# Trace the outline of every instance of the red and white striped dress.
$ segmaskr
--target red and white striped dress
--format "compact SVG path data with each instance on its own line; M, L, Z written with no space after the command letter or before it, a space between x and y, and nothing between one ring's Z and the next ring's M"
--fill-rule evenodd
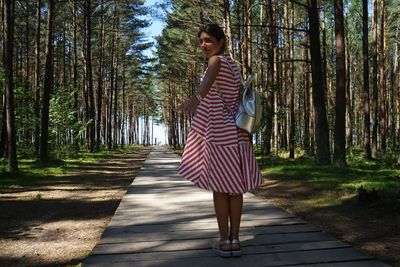
M232 115L227 109L216 87L214 82L213 86L198 106L196 114L193 119L179 168L178 173L198 186L203 189L215 192L232 193L242 193L247 192L259 186L262 182L262 177L253 152L248 135L245 131L238 129L235 125ZM221 66L217 76L216 81L226 103L234 113L238 107L238 97L240 86L239 69L235 63L229 55L220 55Z

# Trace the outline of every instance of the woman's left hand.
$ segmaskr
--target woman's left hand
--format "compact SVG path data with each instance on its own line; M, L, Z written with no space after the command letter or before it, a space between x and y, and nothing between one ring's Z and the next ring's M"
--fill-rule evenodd
M194 115L195 115L197 107L197 106L199 103L198 99L195 97L191 97L184 101L178 108L182 110L185 114Z

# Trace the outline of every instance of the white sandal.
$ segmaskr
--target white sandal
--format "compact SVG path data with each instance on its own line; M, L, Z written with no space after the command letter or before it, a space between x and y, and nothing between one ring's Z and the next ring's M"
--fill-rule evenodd
M231 241L231 245L237 244L238 246L238 248L236 249L231 249L231 256L234 257L238 257L242 256L241 245L240 246L240 241L236 239L234 239Z
M222 247L225 245L230 245L231 243L231 241L229 240L222 240L218 242L213 246L213 250L215 254L221 257L231 257L231 249L223 249Z

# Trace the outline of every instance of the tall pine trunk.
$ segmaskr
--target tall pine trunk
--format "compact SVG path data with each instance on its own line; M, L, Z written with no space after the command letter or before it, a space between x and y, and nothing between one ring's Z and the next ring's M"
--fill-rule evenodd
M369 63L368 40L368 0L363 0L363 102L364 124L364 158L368 159L372 158L371 148L370 116L370 105L369 82Z
M224 0L224 18L225 32L226 36L227 44L228 51L231 57L234 58L234 52L233 43L231 22L230 5L230 1L228 0Z
M344 167L346 164L346 145L345 124L346 104L345 87L346 77L345 58L346 60L345 51L344 24L343 11L343 0L334 0L335 27L336 47L336 87L335 110L335 124L334 147L334 163L339 167Z
M119 39L120 41L119 32L120 23L119 21L119 17L117 17L115 37L115 49L114 68L113 66L115 73L114 98L114 102L113 109L114 107L113 118L114 123L113 132L113 137L114 135L113 144L113 148L117 148L118 138L118 126L119 128L118 119L118 106L119 78L119 57L120 59L119 50Z
M78 100L79 96L77 88L78 88L78 52L77 45L78 47L77 40L77 0L73 0L72 12L73 26L72 34L73 56L73 77L74 99L74 109L76 113L75 115L74 122L75 123L73 131L73 141L75 150L79 150L79 130L76 125L79 120L79 113Z
M34 140L35 150L36 155L39 156L40 133L40 126L39 122L40 116L40 63L40 32L41 18L40 14L41 10L41 0L36 0L36 19L35 54L35 79L34 83L35 107L34 105L35 119L38 121L35 121L35 136Z
M45 58L45 73L44 80L43 99L42 110L41 127L40 150L40 161L42 164L47 162L49 158L49 151L48 147L49 137L49 108L50 96L53 86L53 35L54 13L54 0L48 0L47 29L47 36Z
M330 164L329 139L329 130L326 111L325 93L323 89L322 79L323 79L322 71L320 66L322 65L320 48L319 27L319 15L317 3L317 0L311 0L308 8L309 20L310 47L312 75L312 92L315 111L315 120L316 142L316 161L320 164Z
M372 131L372 153L373 157L377 157L378 147L378 76L377 78L378 70L378 66L377 43L377 33L378 29L377 24L378 24L377 17L377 0L373 0L372 9L373 14L372 21L372 29L373 33L372 34L373 38L372 43L372 97L371 101L372 111L372 120L373 124Z
M266 155L270 155L271 151L271 142L273 122L274 102L275 87L274 72L274 55L275 37L274 39L276 28L273 24L274 23L273 18L273 0L267 0L267 25L271 25L273 26L268 28L268 41L266 42L267 60L267 69L266 74L267 86L268 90L266 93L266 108L265 125L266 125L263 139L264 139L263 151Z
M5 52L4 56L5 78L6 111L8 151L8 168L10 172L14 172L18 171L17 153L16 146L15 112L14 107L14 92L13 69L13 51L14 29L14 5L12 0L5 0L4 5L4 30L5 34L4 36Z
M98 48L98 64L97 97L97 110L96 131L96 150L99 151L101 143L101 130L102 108L103 85L104 67L104 30L104 13L103 2L100 2L101 8L100 12L101 12L99 21L100 25L99 35Z
M110 67L110 79L108 103L108 107L107 136L107 142L108 150L111 150L112 148L113 141L112 136L112 116L113 102L114 86L114 82L115 76L114 78L115 70L115 63L114 63L116 55L115 50L115 46L116 24L116 10L114 5L113 31L114 33L112 36L110 54L111 54Z
M379 117L379 128L380 138L379 153L383 155L386 151L387 131L388 126L387 111L388 104L387 99L387 86L386 81L387 71L386 50L386 36L385 31L386 25L385 20L386 20L384 0L380 0L380 22L379 35L380 39L379 44L379 54L380 58L379 63L379 91L380 95L379 100L380 104Z
M289 87L290 93L290 117L289 146L289 157L294 159L295 155L295 129L296 125L295 118L295 109L294 111L295 103L295 90L294 71L295 73L294 66L294 44L293 35L291 36L289 32L288 36L289 40L289 44L290 74L290 84L289 82L290 89ZM295 10L292 2L291 10L290 23L290 27L292 27L293 29L295 14Z
M94 152L95 138L95 110L94 95L93 86L92 63L92 50L91 39L92 35L91 16L91 0L85 0L85 8L84 13L86 29L86 34L85 41L86 39L85 60L85 76L86 82L85 80L86 88L86 93L88 94L87 98L87 112L89 121L88 130L88 139L89 143L88 145L90 152Z

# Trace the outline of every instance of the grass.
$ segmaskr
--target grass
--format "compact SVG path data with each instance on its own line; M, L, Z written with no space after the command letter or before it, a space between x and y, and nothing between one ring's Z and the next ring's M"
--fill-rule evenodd
M380 202L388 204L396 202L398 207L400 204L400 170L395 168L390 162L383 160L364 160L361 153L356 153L348 158L348 166L343 168L339 168L333 165L320 165L315 163L313 159L303 156L294 159L290 159L279 157L269 157L262 159L258 157L259 163L265 177L273 180L290 182L309 189L303 194L308 194L310 199L304 200L302 204L310 208L314 207L329 206L337 206L350 199L355 197L358 191L361 186L369 191L373 189L377 190Z
M265 183L255 190L255 194L266 198L273 204L278 206L321 228L326 232L338 239L350 243L360 250L394 266L399 266L400 261L399 252L400 237L398 230L400 215L400 170L393 160L383 158L376 160L364 160L362 152L355 152L347 158L348 167L339 168L333 164L327 165L320 165L315 163L314 159L298 153L299 157L292 159L288 159L287 155L281 154L277 157L273 156L257 158L265 179ZM377 199L371 197L360 201L358 191L361 186L369 191L374 188L378 193Z
M110 158L113 154L123 152L130 151L130 152L138 150L139 146L127 146L123 149L115 149L110 151L106 150L92 153L85 151L81 151L75 154L74 156L62 159L53 160L48 166L42 167L38 165L36 159L19 158L18 161L19 171L16 173L10 173L5 171L5 166L6 162L2 162L0 177L0 193L5 190L11 188L15 188L32 185L36 184L39 180L46 179L50 179L53 177L59 176L64 174L83 165L87 165L93 163Z

